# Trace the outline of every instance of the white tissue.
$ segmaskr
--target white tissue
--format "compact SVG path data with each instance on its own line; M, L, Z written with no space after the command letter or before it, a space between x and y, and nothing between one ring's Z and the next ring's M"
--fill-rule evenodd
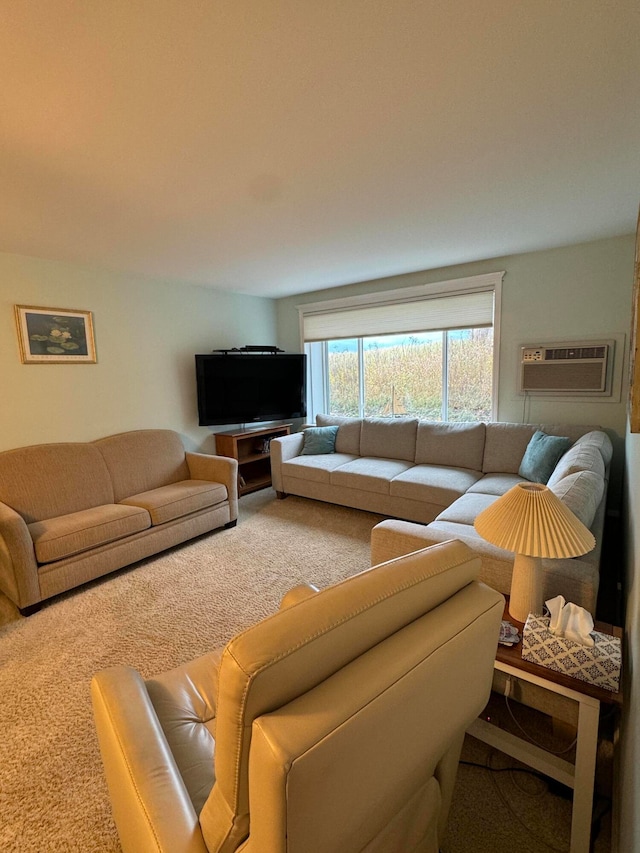
M566 603L563 595L559 595L545 602L550 614L549 631L554 635L568 639L587 647L594 647L594 639L591 635L594 625L593 618L587 610L571 602Z

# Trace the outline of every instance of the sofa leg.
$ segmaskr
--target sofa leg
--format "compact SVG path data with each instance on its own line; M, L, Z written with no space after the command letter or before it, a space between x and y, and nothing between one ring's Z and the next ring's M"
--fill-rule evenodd
M233 519L235 520L230 521L224 525L224 529L230 529L234 528L237 524L237 519Z
M25 617L28 617L40 610L42 606L42 602L37 602L37 603L27 606L23 608L18 608L21 615Z
M283 500L288 497L288 494L284 492L280 491L276 491L276 495L278 500Z

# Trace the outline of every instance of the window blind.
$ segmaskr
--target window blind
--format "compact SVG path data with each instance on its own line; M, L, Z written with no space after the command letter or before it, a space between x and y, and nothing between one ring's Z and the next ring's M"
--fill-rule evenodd
M494 290L469 293L362 305L329 310L302 311L302 322L304 342L309 342L402 333L461 329L493 326Z

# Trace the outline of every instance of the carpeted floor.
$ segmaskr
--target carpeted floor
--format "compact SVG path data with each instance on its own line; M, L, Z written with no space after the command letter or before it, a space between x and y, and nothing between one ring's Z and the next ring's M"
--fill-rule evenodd
M310 581L321 587L368 567L370 530L379 516L293 497L278 502L270 489L242 498L238 525L234 530L216 532L60 597L26 620L0 593L0 849L6 853L116 853L120 850L112 819L92 722L89 685L93 672L118 662L132 665L145 676L165 670L225 643L233 634L275 610L285 590L302 581ZM547 783L535 781L534 801L525 793L493 785L486 770L463 766L460 771L445 853L567 850L569 803L549 793ZM514 845L509 804L510 798L522 817L551 825L552 846L538 846L534 836L523 829ZM499 754L489 757L484 747L468 737L464 756L480 763L510 760ZM610 848L599 845L595 850L604 853Z

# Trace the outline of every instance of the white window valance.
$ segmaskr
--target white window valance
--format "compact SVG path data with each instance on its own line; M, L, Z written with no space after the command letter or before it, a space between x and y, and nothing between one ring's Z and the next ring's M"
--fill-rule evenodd
M494 294L505 273L497 273L481 276L372 294L298 306L303 342L309 342L391 334L485 327L494 325Z

